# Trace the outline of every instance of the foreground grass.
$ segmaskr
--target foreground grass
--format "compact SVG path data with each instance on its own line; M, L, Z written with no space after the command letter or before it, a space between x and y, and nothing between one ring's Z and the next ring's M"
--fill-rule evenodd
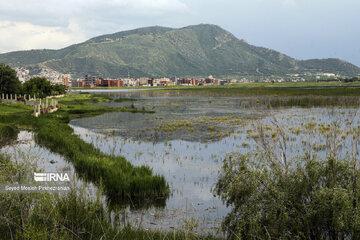
M45 146L54 152L61 154L71 161L79 174L83 177L96 183L103 182L105 192L110 199L112 203L116 203L127 204L135 200L150 199L154 201L164 200L168 194L169 188L163 176L153 175L152 170L147 166L135 167L123 157L119 156L112 156L102 153L92 145L85 142L77 136L73 134L72 128L68 126L69 121L75 118L92 116L112 111L124 111L138 113L149 113L149 111L138 110L134 108L110 108L103 106L90 106L89 103L104 102L111 100L105 96L94 96L86 94L80 95L70 95L58 100L62 108L51 114L42 115L37 118L33 117L31 107L24 107L20 104L6 105L2 104L1 106L4 111L0 115L0 124L4 124L4 132L9 128L23 128L30 129L36 133L35 141L39 144ZM23 112L12 111L16 106Z
M101 196L101 184L96 199L89 199L84 188L79 189L74 181L69 192L60 194L36 193L0 193L0 230L1 234L0 239L100 239L141 239L145 240L166 239L216 239L215 237L209 236L197 236L190 230L185 228L169 233L151 230L147 230L133 227L121 221L119 217L111 220L109 213L105 208ZM32 175L36 170L36 166L28 159L26 155L15 161L11 161L9 156L0 154L0 184L33 183ZM115 211L114 215L119 216Z

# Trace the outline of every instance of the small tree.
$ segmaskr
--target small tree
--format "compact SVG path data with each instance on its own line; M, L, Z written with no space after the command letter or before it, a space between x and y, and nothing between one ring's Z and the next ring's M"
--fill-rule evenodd
M21 83L18 78L15 71L9 66L2 63L0 63L0 93L11 94L16 94L21 93L22 89L22 87Z
M66 92L66 87L62 85L60 85L56 84L52 86L52 95L56 95L63 94Z
M24 93L27 94L34 95L34 94L38 97L45 98L43 97L50 96L52 92L52 88L51 83L44 78L38 77L34 77L36 78L31 78L31 79L24 83L23 88L24 86Z

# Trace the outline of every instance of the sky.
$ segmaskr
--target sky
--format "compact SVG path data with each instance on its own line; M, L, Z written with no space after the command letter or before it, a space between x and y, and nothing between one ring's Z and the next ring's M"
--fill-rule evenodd
M204 23L215 24L234 34L237 38L246 40L249 44L274 49L297 59L324 58L339 58L360 66L360 1L356 0L60 0L0 0L0 53L18 50L41 49L58 49L87 40L92 37L136 28L156 25L177 28Z

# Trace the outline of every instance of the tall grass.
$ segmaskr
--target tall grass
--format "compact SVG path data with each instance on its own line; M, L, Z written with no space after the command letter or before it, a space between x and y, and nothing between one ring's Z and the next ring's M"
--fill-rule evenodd
M247 98L244 101L248 106L253 108L257 106L264 106L268 108L287 107L336 107L340 106L345 107L358 107L360 103L360 98L356 96L262 96L264 97L253 98L255 97Z

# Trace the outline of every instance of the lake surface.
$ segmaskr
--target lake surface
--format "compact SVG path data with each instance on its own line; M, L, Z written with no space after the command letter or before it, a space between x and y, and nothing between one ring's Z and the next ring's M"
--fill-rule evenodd
M229 154L234 152L243 154L249 151L255 151L258 146L256 132L257 124L263 125L274 140L278 131L274 125L275 120L280 125L284 126L288 141L287 155L291 158L303 155L310 147L312 152L320 157L326 157L326 129L331 127L334 122L339 122L338 126L342 131L339 136L343 137L345 141L340 150L342 156L346 155L351 145L346 128L350 126L359 127L359 118L357 114L357 109L319 108L291 108L269 109L260 105L249 107L249 98L241 98L221 96L210 96L193 91L188 92L176 91L129 91L95 92L99 94L105 94L114 98L126 98L138 100L118 103L114 102L102 104L108 106L116 107L123 106L133 106L139 109L156 111L152 114L115 112L93 117L73 120L70 124L76 134L105 153L123 156L134 165L148 165L153 169L154 173L163 175L170 186L171 194L167 200L165 206L136 209L130 206L125 210L122 217L136 226L159 229L169 231L186 227L194 227L198 233L216 233L224 216L228 213L230 207L225 206L220 199L214 196L212 189L216 183L223 159ZM324 134L314 134L319 128L324 129ZM273 141L274 150L278 148L277 141Z

